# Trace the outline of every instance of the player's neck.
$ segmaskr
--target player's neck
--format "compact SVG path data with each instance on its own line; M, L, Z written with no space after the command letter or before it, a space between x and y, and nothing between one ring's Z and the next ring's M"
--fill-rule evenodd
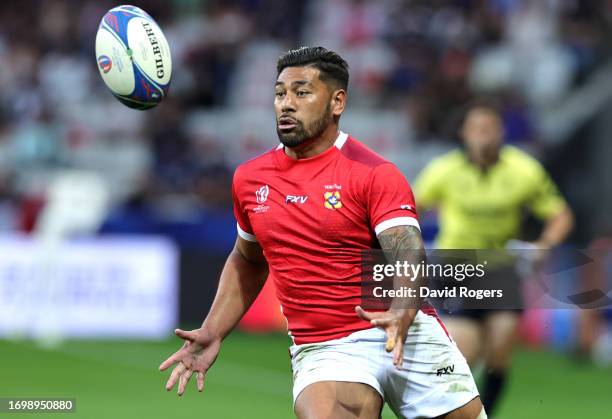
M320 136L310 139L296 147L291 148L285 147L284 148L285 153L290 157L294 159L304 159L314 157L324 152L333 146L339 134L339 132L337 124L330 124L321 134Z
M483 172L488 172L488 170L492 168L499 160L499 153L495 153L494 155L488 156L477 156L473 154L468 152L467 155L468 158L474 166L478 167L479 170Z

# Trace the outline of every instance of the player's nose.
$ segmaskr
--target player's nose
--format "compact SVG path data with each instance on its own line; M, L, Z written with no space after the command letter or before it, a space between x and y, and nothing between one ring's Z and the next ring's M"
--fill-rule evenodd
M292 94L286 94L283 98L281 104L281 109L282 113L296 112L296 103Z

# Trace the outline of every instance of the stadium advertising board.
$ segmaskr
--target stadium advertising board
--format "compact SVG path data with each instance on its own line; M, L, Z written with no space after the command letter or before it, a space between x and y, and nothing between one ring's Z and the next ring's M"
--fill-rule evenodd
M166 240L155 238L123 238L113 237L71 241L64 243L49 243L22 236L0 236L0 336L66 337L155 338L164 337L176 325L178 309L178 253L174 246Z

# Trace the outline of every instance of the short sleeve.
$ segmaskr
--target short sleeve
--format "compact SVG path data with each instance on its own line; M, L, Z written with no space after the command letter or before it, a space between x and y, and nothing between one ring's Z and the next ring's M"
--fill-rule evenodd
M237 183L239 183L238 177L236 172L233 179L232 186L232 191L233 207L234 215L237 221L237 231L239 236L245 240L253 242L256 242L257 240L252 228L246 211L241 204L238 189Z
M533 179L533 191L528 204L529 209L539 218L545 220L550 218L558 214L568 205L559 192L557 187L553 181L542 166L538 162L535 172L535 176Z
M369 188L367 192L368 209L371 226L377 235L389 228L401 225L410 225L420 228L413 193L408 183L402 173L392 164L386 163L380 165L373 169L370 180Z
M414 184L415 195L417 197L420 209L430 208L439 204L442 199L445 184L444 177L442 174L443 168L440 160L434 160L431 164L427 165L418 176Z

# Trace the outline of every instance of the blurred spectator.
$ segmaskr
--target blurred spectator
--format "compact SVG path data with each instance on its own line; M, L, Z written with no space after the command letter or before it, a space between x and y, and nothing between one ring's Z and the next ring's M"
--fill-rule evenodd
M12 185L11 175L0 170L0 232L15 231L18 227L18 215L17 200Z
M276 57L284 50L306 44L320 44L338 51L351 64L351 110L360 115L383 111L408 124L387 150L407 173L415 173L431 156L443 152L452 141L457 110L477 92L499 97L508 140L541 151L537 118L586 81L609 57L608 46L612 32L612 2L588 0L426 0L388 0L373 2L358 0L315 0L295 2L276 0L153 0L132 2L152 14L164 29L172 49L174 70L170 95L159 108L144 113L126 109L113 99L97 75L93 46L98 24L105 11L117 4L110 1L30 0L0 2L0 129L1 217L3 229L14 227L8 208L21 208L20 202L41 202L49 175L59 167L76 167L104 174L113 186L113 203L125 212L167 206L172 199L191 210L178 212L184 215L213 208L229 211L228 191L233 167L239 162L276 144L271 107Z

